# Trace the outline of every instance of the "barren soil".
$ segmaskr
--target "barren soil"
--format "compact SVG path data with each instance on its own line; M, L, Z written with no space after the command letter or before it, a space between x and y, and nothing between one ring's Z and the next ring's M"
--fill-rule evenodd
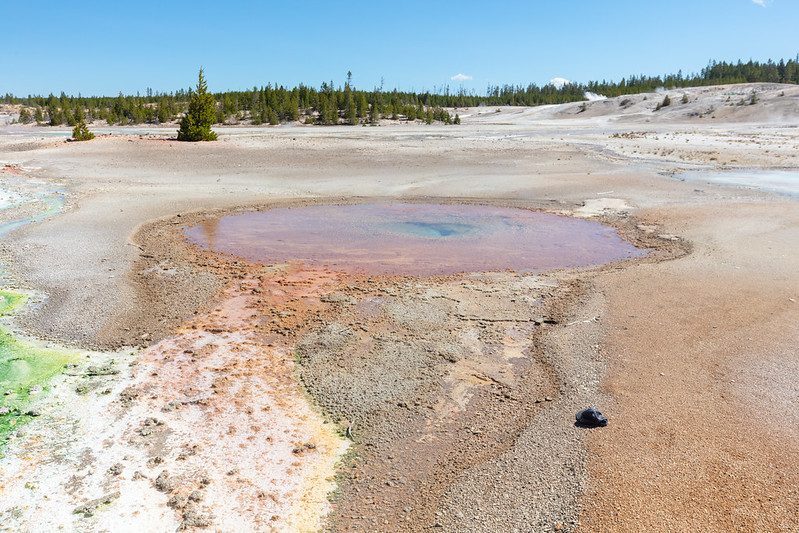
M0 527L13 532L65 528L79 531L196 528L296 531L585 531L792 530L797 522L797 390L799 211L796 197L750 186L723 185L725 171L780 171L799 182L799 90L795 87L758 84L670 92L671 106L655 111L662 93L544 108L460 110L461 127L385 124L377 128L338 127L218 128L218 143L178 144L164 131L132 136L117 128L87 143L67 143L49 128L7 126L0 138L0 185L6 205L23 196L34 199L0 210L0 224L29 217L33 220L2 237L2 257L10 285L35 291L34 304L6 325L25 334L94 351L50 385L37 413L0 448ZM282 206L380 201L475 203L544 210L602 221L653 253L643 259L596 268L523 275L507 271L432 277L355 276L292 265L255 265L188 247L179 228L230 212ZM606 428L575 427L574 412L596 406L611 420ZM704 181L692 171L710 172L718 180ZM54 204L61 213L38 220ZM756 104L740 104L755 90Z

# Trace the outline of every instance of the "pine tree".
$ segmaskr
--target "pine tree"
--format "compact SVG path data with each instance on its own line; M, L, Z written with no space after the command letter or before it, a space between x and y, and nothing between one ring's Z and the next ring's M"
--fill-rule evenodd
M367 116L368 109L368 105L366 97L364 93L360 92L358 95L356 103L356 114L358 118L363 118Z
M328 118L330 114L329 109L329 102L327 97L324 93L320 93L318 97L318 103L317 107L318 111L318 116L317 120L319 124L326 124Z
M213 96L207 92L207 85L203 75L203 69L200 69L196 90L191 96L187 113L181 121L180 128L178 132L178 140L183 141L212 141L217 139L217 134L211 130L211 126L215 123L216 119L215 102Z
M84 119L80 119L80 120L75 126L72 132L72 139L75 141L85 141L93 139L95 137L93 133L89 131Z
M158 122L163 123L169 122L172 118L173 113L169 102L166 96L161 96L158 102L158 105L156 115Z
M30 112L27 108L22 108L19 113L18 122L22 123L23 124L27 124L33 121L33 118Z
M370 123L374 125L378 123L380 118L379 106L378 101L379 97L379 93L375 91L373 101L370 108L369 115Z
M223 101L222 111L225 117L235 114L237 110L236 107L231 99L229 94L226 92Z
M279 119L277 115L274 110L270 107L267 107L265 113L266 117L266 121L271 125L278 125L279 123Z
M349 95L346 106L345 114L345 118L348 124L353 125L358 124L355 101L351 93Z

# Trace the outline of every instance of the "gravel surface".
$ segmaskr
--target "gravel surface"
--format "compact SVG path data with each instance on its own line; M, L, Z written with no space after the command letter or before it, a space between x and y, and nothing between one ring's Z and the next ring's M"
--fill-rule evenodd
M659 257L578 274L430 278L351 278L333 283L312 308L282 316L254 325L263 337L277 336L297 348L299 380L340 431L353 437L353 448L341 468L328 530L552 531L793 530L799 521L796 491L797 432L792 377L797 331L797 199L752 188L678 179L686 171L760 170L797 172L799 93L795 87L744 86L691 89L691 102L656 115L642 96L629 105L610 98L578 114L578 104L534 109L464 110L461 127L386 125L379 128L221 128L219 143L178 144L165 135L103 136L84 144L37 136L37 127L9 126L15 134L0 136L0 187L35 196L45 185L63 193L63 212L4 235L0 250L10 283L38 291L35 305L15 324L43 338L88 347L148 346L171 336L186 321L220 303L221 289L233 287L251 273L242 264L198 255L175 242L175 231L186 223L230 211L268 206L373 201L459 201L543 209L613 223L637 242L664 250ZM609 427L592 430L574 427L574 412L593 405L609 417ZM99 511L111 517L127 497L115 498L111 485L94 487L86 502L107 498ZM47 202L0 211L0 223L45 214ZM759 104L721 109L718 103L755 88ZM56 420L45 406L30 427L36 436ZM167 494L147 502L158 516L173 516ZM14 493L34 501L48 494L15 483ZM101 459L104 473L125 461L110 453ZM720 111L712 122L701 111L712 106ZM20 436L13 444L18 452L32 442ZM49 466L43 462L34 475L46 480ZM191 515L185 525L200 526L201 518ZM126 467L114 479L135 475ZM232 506L215 512L235 516ZM0 476L0 488L12 486Z

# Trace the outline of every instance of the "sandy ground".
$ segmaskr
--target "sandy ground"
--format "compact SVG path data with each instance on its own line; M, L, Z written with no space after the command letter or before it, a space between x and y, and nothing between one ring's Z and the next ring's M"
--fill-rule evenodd
M0 211L0 222L37 215L51 195L63 194L62 214L12 231L2 241L3 262L14 285L37 291L38 303L15 321L19 328L44 339L97 350L87 360L103 367L110 350L141 346L115 359L125 370L102 378L82 409L72 409L84 367L54 385L40 416L3 448L0 515L11 530L41 531L41 523L88 531L118 528L133 516L168 525L234 531L238 515L256 530L314 530L329 506L318 495L328 489L347 432L351 448L337 469L336 490L324 528L339 531L584 531L793 530L799 521L796 386L799 304L799 211L796 196L774 194L759 173L778 171L789 192L799 196L799 87L760 84L671 91L672 105L655 111L662 93L551 107L459 110L462 126L218 128L220 141L210 144L177 144L162 129L130 136L116 128L88 143L68 143L51 128L7 126L0 137L0 196L7 205L27 194L40 200ZM235 209L316 203L443 200L544 209L615 224L632 241L662 250L646 260L585 271L522 277L511 273L434 278L342 278L332 273L264 269L186 249L174 236L187 223ZM609 427L592 430L574 427L574 412L593 404L610 418ZM751 174L750 186L720 184L730 170ZM541 302L532 322L526 301ZM99 498L92 513L73 511ZM274 487L258 477L269 470Z

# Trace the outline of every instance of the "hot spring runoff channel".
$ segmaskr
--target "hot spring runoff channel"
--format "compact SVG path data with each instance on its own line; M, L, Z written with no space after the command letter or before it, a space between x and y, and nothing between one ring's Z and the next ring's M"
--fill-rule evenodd
M295 263L351 273L394 275L429 275L508 270L524 273L576 267L587 267L638 257L646 253L620 237L615 229L595 222L521 209L466 205L398 204L323 206L284 208L226 216L194 225L186 230L188 240L212 251L239 257L254 264Z

